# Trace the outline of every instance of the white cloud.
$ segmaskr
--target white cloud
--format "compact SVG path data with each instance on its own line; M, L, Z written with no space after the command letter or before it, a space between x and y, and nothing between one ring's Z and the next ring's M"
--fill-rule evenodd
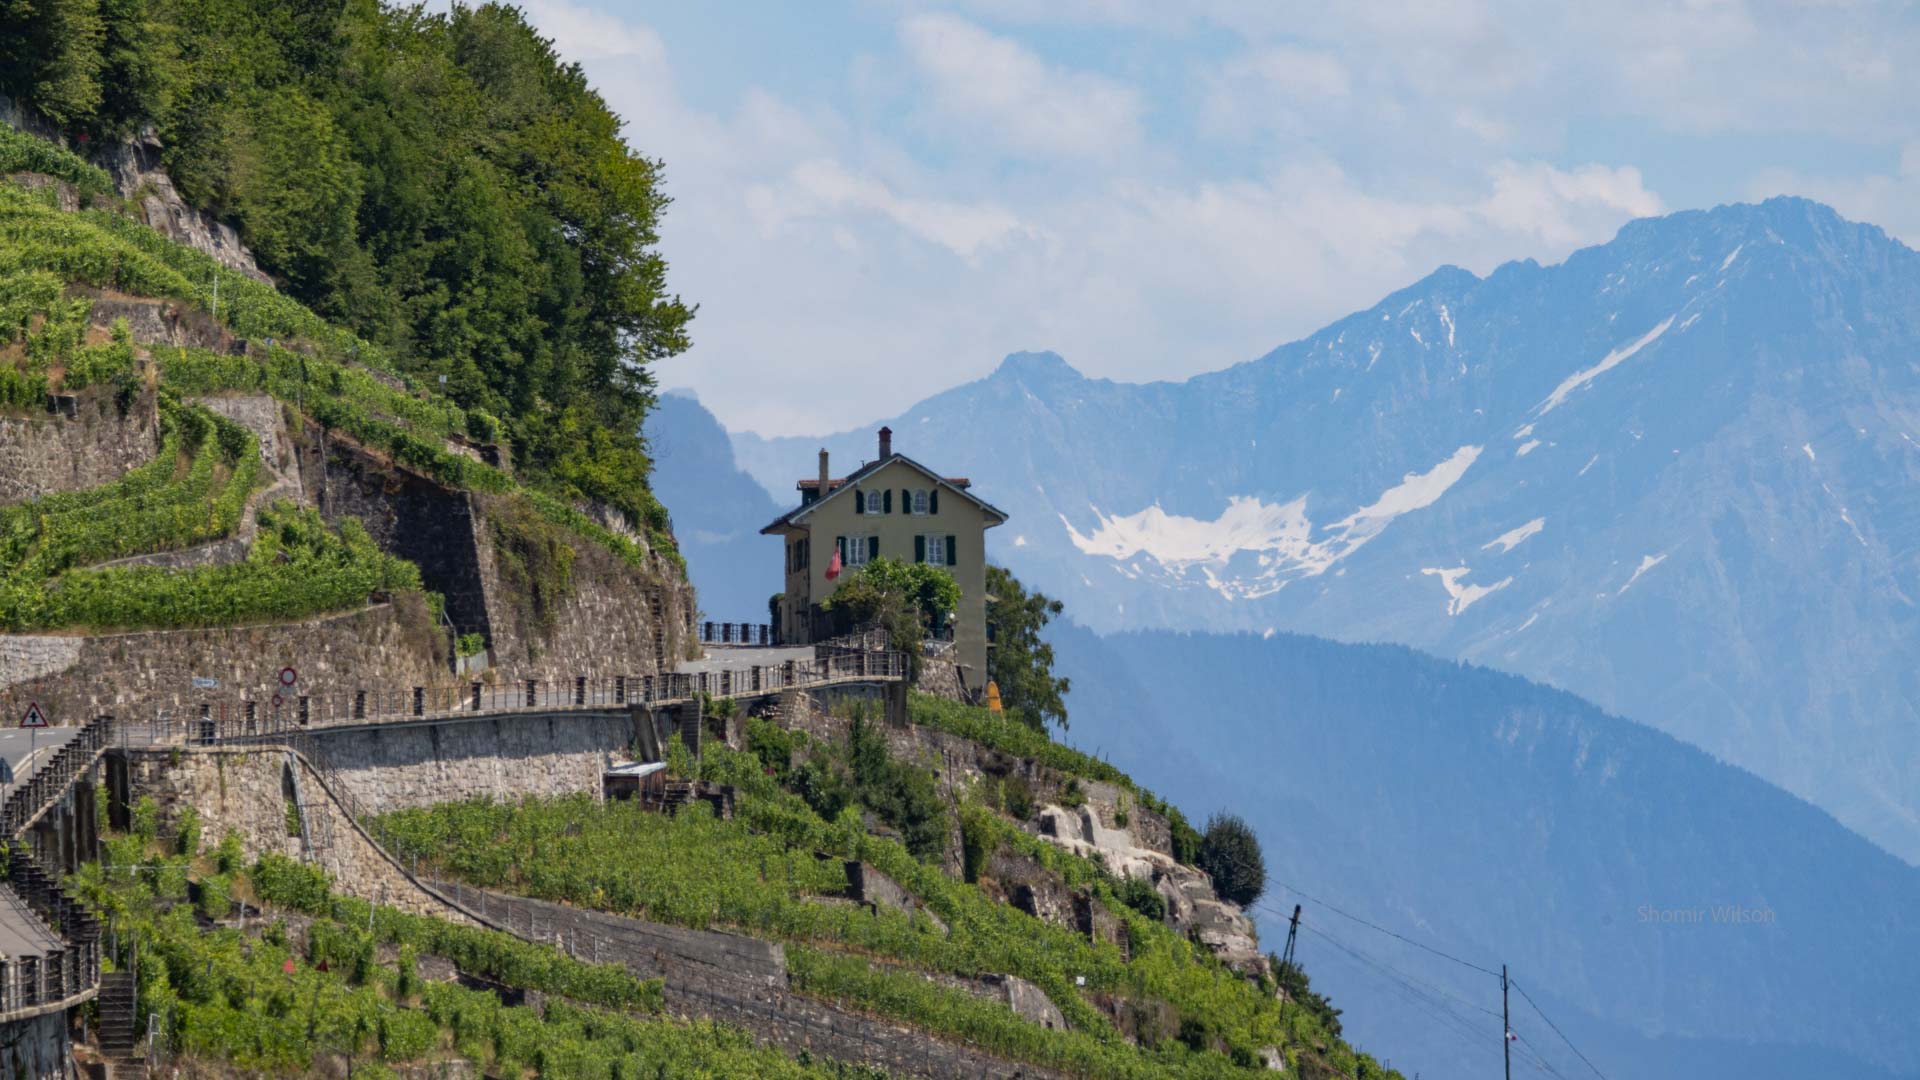
M1013 148L1029 154L1107 157L1131 147L1138 141L1139 98L1135 91L1106 77L1055 67L1012 39L998 36L950 14L925 14L903 19L898 32L905 50L930 87L944 116L967 124L978 133L1005 141Z
M1032 233L1014 214L999 206L901 197L876 179L852 175L837 160L813 159L798 163L782 186L756 185L748 190L748 206L769 233L800 217L826 218L848 210L865 211L884 217L912 234L940 246L968 261L1015 233ZM837 229L838 242L850 249L858 245L844 227Z
M1536 237L1551 248L1562 249L1593 239L1597 226L1660 213L1665 210L1659 197L1645 188L1638 168L1588 165L1566 171L1541 162L1523 165L1505 161L1492 170L1494 192L1477 207L1479 214L1492 224L1507 231Z

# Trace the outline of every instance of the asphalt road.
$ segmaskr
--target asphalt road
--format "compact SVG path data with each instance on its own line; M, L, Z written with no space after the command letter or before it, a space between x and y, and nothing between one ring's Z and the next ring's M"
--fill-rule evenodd
M53 754L82 730L76 726L42 728L36 730L9 728L0 730L0 761L4 761L12 773L15 783L26 782L37 769L52 759ZM0 784L0 799L11 790L12 784ZM5 775L7 770L0 770L0 775Z

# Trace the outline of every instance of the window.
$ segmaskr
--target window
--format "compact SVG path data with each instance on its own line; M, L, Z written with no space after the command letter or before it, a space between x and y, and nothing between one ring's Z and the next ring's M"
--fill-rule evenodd
M948 550L944 536L930 535L924 538L924 561L936 565L948 565Z
M878 491L869 491L864 493L863 497L865 501L865 513L872 514L879 514L883 512L882 494Z
M913 491L912 508L912 514L923 516L927 514L929 505L928 494L926 490L922 489Z
M878 536L855 536L845 538L843 564L850 567L859 566L878 556Z

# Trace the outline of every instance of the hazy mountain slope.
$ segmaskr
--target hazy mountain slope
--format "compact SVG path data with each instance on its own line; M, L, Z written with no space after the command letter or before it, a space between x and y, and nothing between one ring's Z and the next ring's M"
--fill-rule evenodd
M784 510L755 481L735 467L726 432L693 396L678 392L663 395L645 423L644 434L654 461L653 481L656 493L673 512L672 523L703 613L711 620L761 623L769 618L768 597L782 588L780 542L757 534L759 529Z
M1920 1074L1920 1036L1910 1019L1920 995L1920 948L1904 927L1920 896L1920 873L1868 844L1813 807L1672 739L1525 680L1388 646L1356 646L1294 636L1126 634L1106 639L1069 627L1054 636L1065 672L1072 677L1074 734L1193 810L1228 809L1246 815L1262 835L1271 877L1484 966L1512 965L1517 978L1610 1076L1767 1076ZM1400 1064L1431 1076L1480 1075L1499 1062L1498 1021L1469 1007L1499 1008L1498 982L1378 935L1294 894L1276 890L1259 913L1270 945L1284 941L1284 913L1301 901L1316 932L1302 933L1300 951L1317 985L1332 989L1358 1035ZM1454 1008L1485 1041L1477 1046L1340 950L1345 944L1466 999ZM1551 1030L1524 1011L1515 1027L1537 1045L1552 1046ZM1714 921L1719 904L1771 912L1748 924ZM1646 919L1642 910L1708 910L1699 921ZM1583 1067L1565 1051L1548 1058L1570 1076Z
M1641 221L1554 267L1510 263L1484 279L1451 267L1268 357L1179 383L1133 385L1086 379L1051 354L1016 354L990 377L932 398L890 420L905 452L968 472L1014 519L995 533L997 555L1097 628L1289 629L1349 640L1393 640L1540 678L1673 733L1824 805L1852 827L1910 860L1920 859L1920 676L1907 658L1920 654L1920 552L1920 254L1806 200L1779 199ZM740 463L764 483L803 468L820 440L733 438ZM870 431L823 440L843 458L870 454Z

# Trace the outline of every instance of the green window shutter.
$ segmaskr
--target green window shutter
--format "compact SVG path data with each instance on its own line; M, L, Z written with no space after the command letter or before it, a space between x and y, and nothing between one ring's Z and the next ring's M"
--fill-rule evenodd
M843 566L846 564L846 536L837 536L835 543L836 551L840 556Z
M912 493L910 489L902 489L901 513L910 515L913 511L913 506Z
M883 513L890 514L893 512L892 499L892 489L886 489L883 493Z
M936 488L929 492L929 514L938 514L938 489Z
M864 514L864 494L859 489L855 489L853 496L855 500L855 514Z
M947 563L950 566L957 565L956 537L952 535L948 535L945 539Z
M879 543L877 535L867 537L868 557L869 560L877 559L879 555Z
M923 563L926 561L926 537L923 535L916 535L915 540L915 563Z

